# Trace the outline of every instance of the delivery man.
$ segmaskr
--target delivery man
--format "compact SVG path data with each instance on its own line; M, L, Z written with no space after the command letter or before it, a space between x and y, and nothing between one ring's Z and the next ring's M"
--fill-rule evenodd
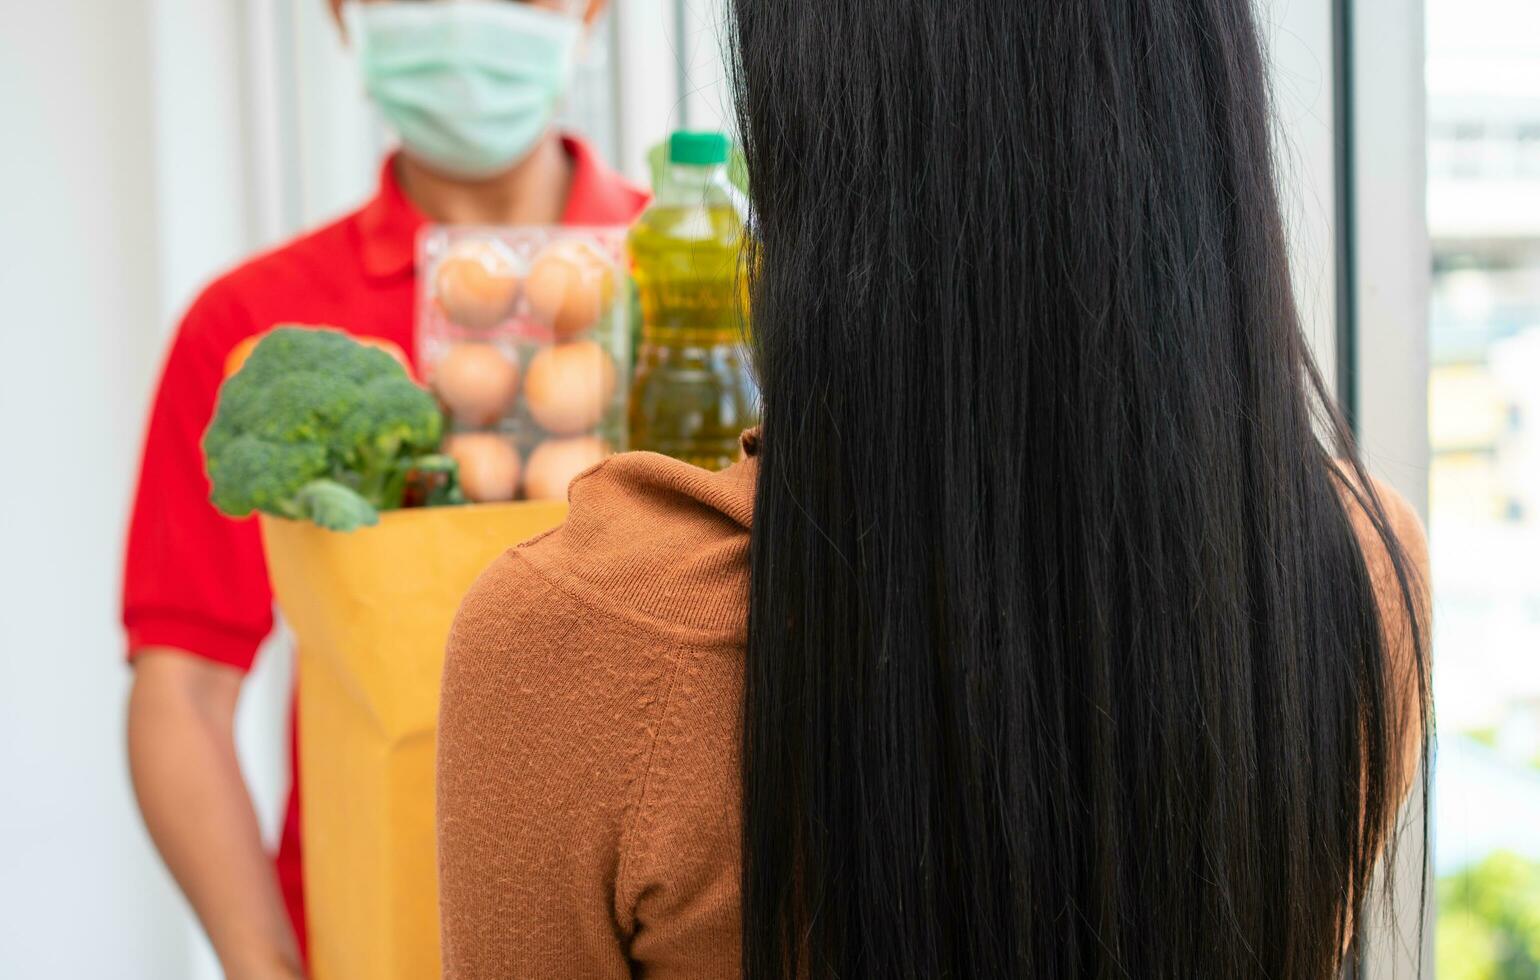
M424 223L611 225L629 223L645 205L645 194L607 169L583 143L551 129L552 113L566 86L585 32L607 0L466 0L431 4L406 0L330 0L359 58L367 91L400 138L401 150L385 162L377 193L361 210L250 261L214 282L193 302L173 340L151 413L128 540L123 613L135 675L128 714L128 746L133 780L145 822L164 859L201 920L231 980L276 980L303 976L304 926L296 791L290 795L275 870L264 849L235 752L232 727L241 681L273 623L272 598L256 522L233 522L212 509L199 445L231 356L242 343L280 323L325 324L393 343L415 362L413 331L416 234Z

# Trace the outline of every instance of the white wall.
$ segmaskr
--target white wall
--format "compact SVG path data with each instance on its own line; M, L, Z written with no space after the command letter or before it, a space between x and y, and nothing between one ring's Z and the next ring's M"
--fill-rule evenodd
M674 26L674 5L687 0L623 0L615 5L613 40L615 50L617 122L619 155L625 173L639 180L648 173L646 159L649 149L665 138L671 129L678 128L682 120L679 110L680 95ZM714 0L694 0L694 2L718 2Z
M0 163L0 292L7 298L0 331L7 369L0 387L0 416L12 420L0 483L0 838L0 972L9 977L175 979L184 975L185 939L177 899L148 846L132 804L123 759L123 701L127 679L116 616L119 544L144 398L157 355L161 286L155 169L150 3L146 0L52 0L47 4L5 0L0 41L0 103L10 125Z

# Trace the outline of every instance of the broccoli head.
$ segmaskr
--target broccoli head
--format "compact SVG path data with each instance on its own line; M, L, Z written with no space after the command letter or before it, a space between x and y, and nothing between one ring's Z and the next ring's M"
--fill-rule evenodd
M443 435L443 419L434 397L413 382L393 357L334 330L288 327L272 330L255 348L243 366L221 389L214 419L203 440L214 505L229 516L244 517L256 511L313 522L335 530L350 530L377 522L379 511L401 507L411 475L420 470L443 471L438 449ZM454 496L455 474L449 473L450 499Z

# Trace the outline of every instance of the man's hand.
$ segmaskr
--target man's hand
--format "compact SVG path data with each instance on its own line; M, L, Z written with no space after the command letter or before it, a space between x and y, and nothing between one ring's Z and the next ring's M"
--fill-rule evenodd
M293 963L272 963L265 965L253 965L242 967L225 964L224 967L226 980L305 980L304 975L299 967Z
M233 668L174 650L150 649L135 652L135 676L128 710L128 744L130 767L141 812L157 848L199 917L230 980L299 980L303 976L296 944L236 756L233 732L234 717L243 675Z
M236 967L225 963L224 968L226 980L306 980L298 965L291 964L271 964L264 966Z

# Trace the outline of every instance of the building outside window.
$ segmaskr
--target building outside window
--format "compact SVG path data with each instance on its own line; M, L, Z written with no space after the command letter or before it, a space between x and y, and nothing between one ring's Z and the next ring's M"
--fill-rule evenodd
M1439 730L1435 796L1436 954L1439 980L1511 980L1540 977L1540 5L1530 0L1427 0L1428 213L1433 255L1429 341L1430 530L1435 600L1435 689Z

